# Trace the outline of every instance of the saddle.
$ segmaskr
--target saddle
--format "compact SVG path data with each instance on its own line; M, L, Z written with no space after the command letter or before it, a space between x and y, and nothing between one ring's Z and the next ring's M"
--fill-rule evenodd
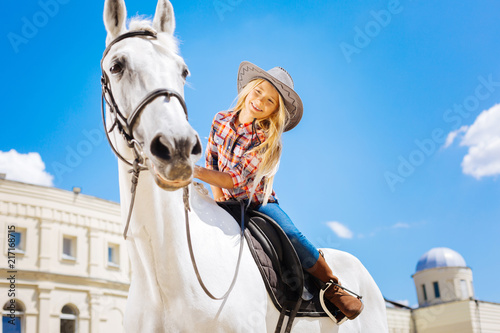
M295 250L285 233L273 219L262 213L248 208L245 213L245 229L244 233L247 243L260 272L269 295L274 305L281 314L275 332L281 332L285 316L289 317L285 332L290 332L294 317L327 317L328 315L323 309L320 298L320 286L324 284L318 280L303 269ZM226 201L217 203L239 222L242 216L241 211L246 206L237 201ZM329 302L323 302L332 315L341 314L337 307Z

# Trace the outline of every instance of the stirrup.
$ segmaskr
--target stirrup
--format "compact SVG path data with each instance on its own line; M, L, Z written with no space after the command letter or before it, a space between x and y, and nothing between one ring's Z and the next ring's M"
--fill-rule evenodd
M334 304L327 300L327 303L325 303L325 297L324 295L328 288L330 288L334 283L331 279L330 281L326 283L324 287L320 290L319 294L320 302L322 307L325 312L335 324L340 325L344 323L348 319L346 315L339 310Z

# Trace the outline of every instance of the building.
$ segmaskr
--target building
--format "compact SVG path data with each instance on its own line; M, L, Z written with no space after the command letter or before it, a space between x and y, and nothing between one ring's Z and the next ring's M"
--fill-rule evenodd
M21 332L25 333L72 332L121 332L124 311L130 280L130 266L123 238L119 204L81 194L75 187L74 192L0 179L0 237L1 259L0 300L3 310L1 333Z
M415 273L413 277L418 299L418 306L415 310L389 301L393 307L388 307L387 312L390 333L493 333L500 332L500 304L480 301L475 299L472 270L467 266L463 257L455 251L448 248L432 248L421 257L417 264Z

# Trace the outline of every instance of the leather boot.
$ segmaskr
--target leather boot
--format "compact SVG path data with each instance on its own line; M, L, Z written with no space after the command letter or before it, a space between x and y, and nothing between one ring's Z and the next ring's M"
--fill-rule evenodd
M364 306L360 299L353 296L335 284L341 285L338 279L333 273L324 258L321 252L318 261L310 268L305 270L309 273L320 280L321 282L326 283L332 281L333 283L325 292L325 297L339 309L348 319L353 320L362 312Z

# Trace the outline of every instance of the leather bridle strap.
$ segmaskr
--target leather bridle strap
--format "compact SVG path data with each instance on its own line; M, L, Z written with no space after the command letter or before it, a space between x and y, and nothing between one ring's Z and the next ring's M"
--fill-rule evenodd
M168 89L156 89L148 94L140 103L136 108L132 114L128 117L127 122L127 130L131 136L132 131L137 120L143 111L146 106L157 98L164 95L168 102L171 97L175 97L179 102L183 108L187 120L188 116L187 109L184 99L176 92L172 90Z
M141 37L141 36L157 38L157 34L154 32L146 30L142 30L138 31L133 31L125 33L119 36L109 43L106 48L103 54L101 62L101 66L102 66L102 62L111 48L112 46L121 41L124 39L131 37Z

